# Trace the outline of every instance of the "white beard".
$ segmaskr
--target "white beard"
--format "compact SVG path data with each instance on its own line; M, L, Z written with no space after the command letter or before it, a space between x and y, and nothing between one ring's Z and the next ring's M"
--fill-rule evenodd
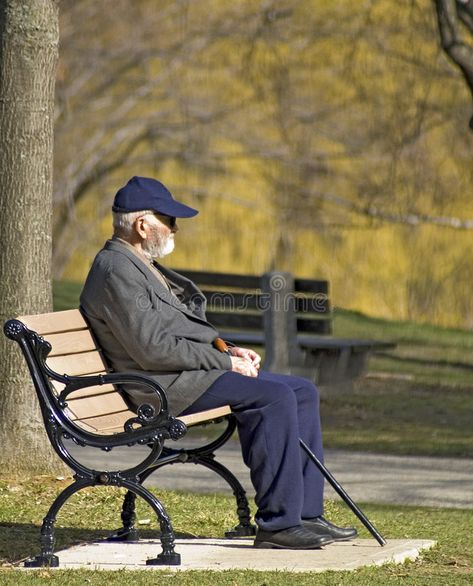
M163 258L163 257L168 255L173 252L175 246L174 235L170 235L167 239L162 245L160 252L157 256L157 258Z
M162 258L173 252L175 244L174 239L174 235L170 234L164 241L158 238L153 242L148 241L150 240L145 240L142 244L143 253L151 260L157 258Z

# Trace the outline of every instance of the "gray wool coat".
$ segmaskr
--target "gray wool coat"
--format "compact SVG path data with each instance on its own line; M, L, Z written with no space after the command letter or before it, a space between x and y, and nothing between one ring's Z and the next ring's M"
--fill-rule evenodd
M231 369L231 357L213 348L212 343L219 333L205 318L205 297L192 281L171 270L156 264L171 286L172 293L161 281L152 266L126 243L117 239L108 240L94 260L80 297L80 307L104 352L105 358L114 371L145 373L162 385L167 392L171 413L177 415L190 405L222 375ZM150 390L124 385L131 406L136 407L143 403L158 404Z

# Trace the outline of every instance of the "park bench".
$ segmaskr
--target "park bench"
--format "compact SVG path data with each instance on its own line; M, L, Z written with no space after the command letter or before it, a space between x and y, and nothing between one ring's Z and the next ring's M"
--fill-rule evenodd
M170 519L160 500L143 486L143 482L155 471L163 466L177 462L200 464L219 474L230 485L236 500L236 510L239 521L237 526L226 533L227 537L254 535L255 528L250 521L250 512L245 491L236 477L223 465L215 459L214 452L227 441L235 430L236 422L228 406L178 418L173 417L168 411L166 394L155 381L144 375L111 372L107 365L90 329L79 309L23 317L7 321L4 327L5 335L18 343L25 358L34 384L48 436L55 451L74 472L74 482L63 490L54 501L44 519L41 531L41 553L24 564L29 567L57 566L59 562L54 553L54 525L59 510L72 495L83 488L100 485L110 485L129 489L123 504L122 517L123 527L109 539L126 541L137 539L134 508L136 495L140 496L152 507L159 521L162 551L156 558L147 560L148 565L180 565L180 555L174 551L174 533ZM78 460L76 452L71 453L71 441L78 446L89 446L108 451L117 446L147 445L150 449L146 450L141 462L126 470L94 470ZM227 425L217 438L198 447L173 449L164 445L165 440L178 440L186 433L187 427L225 420ZM125 383L147 386L160 397L161 408L158 413L149 405L142 405L136 412L130 411L117 386Z
M260 276L255 275L179 270L179 272L196 283L205 295L207 302L206 314L209 322L215 326L224 339L238 345L246 345L264 347L265 353L263 367L267 371L305 376L315 382L319 387L334 390L349 390L354 380L366 374L370 354L395 347L394 343L374 340L338 338L332 335L333 313L329 296L329 284L326 280L298 278L287 272L268 272Z

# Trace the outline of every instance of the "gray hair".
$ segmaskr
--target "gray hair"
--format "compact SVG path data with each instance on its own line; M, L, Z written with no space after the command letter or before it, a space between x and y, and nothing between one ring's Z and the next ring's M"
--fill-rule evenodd
M148 214L154 214L154 210L139 210L141 211L127 212L112 212L114 236L116 236L125 240L129 240L133 232L133 225L136 220L137 219Z

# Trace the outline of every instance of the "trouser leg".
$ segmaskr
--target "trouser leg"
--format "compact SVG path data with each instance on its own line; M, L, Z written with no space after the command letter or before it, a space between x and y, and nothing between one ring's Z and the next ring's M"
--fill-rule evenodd
M291 376L262 372L261 374L267 381L283 381L294 393L297 403L298 433L298 439L301 438L322 463L324 460L322 434L320 420L320 403L318 390L313 383L303 377ZM302 518L312 518L323 514L323 500L324 478L318 469L301 448L298 441L299 455L301 459L303 490L303 504L301 514Z
M303 438L318 456L322 458L322 451L317 394L314 386L304 379L261 372L257 378L245 377L237 373L228 372L218 379L184 414L229 404L237 419L243 458L250 469L251 478L256 491L255 499L258 509L255 519L262 529L275 530L300 524L301 516L312 517L322 513L323 504L323 479L313 465L309 465L299 446L299 435Z

